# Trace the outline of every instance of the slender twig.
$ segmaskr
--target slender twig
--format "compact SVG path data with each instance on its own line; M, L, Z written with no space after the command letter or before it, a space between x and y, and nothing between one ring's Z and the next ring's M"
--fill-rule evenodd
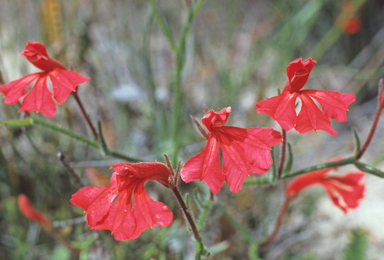
M275 238L278 233L279 230L286 212L288 208L290 202L290 198L286 196L284 202L282 206L278 217L275 224L274 229L270 235L268 237L264 243L259 244L259 248L263 248L267 246L274 241Z
M77 92L72 92L72 94L74 97L76 101L87 124L91 130L95 140L98 141L99 138L96 129L92 123L90 118L89 117L81 100Z
M356 160L360 159L365 152L368 147L369 146L372 139L376 130L378 122L380 118L380 116L384 107L384 102L380 102L382 101L383 85L383 80L382 78L379 82L379 94L378 98L379 102L375 117L372 124L370 131L362 147L359 152L356 156Z
M286 143L287 145L286 136L286 132L283 128L282 130L283 141L282 144L281 149L280 160L278 168L278 179L280 179L283 171L285 161L286 149Z
M60 151L57 155L57 156L63 165L67 172L74 182L79 188L81 188L85 187L85 186L81 180L80 178L67 161L63 153L61 152Z

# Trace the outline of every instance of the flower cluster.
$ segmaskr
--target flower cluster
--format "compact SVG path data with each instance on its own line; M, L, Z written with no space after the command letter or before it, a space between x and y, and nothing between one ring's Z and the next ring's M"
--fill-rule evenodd
M25 95L19 112L26 111L32 111L41 112L48 117L52 117L56 112L56 105L53 98L61 105L67 98L70 93L76 91L76 87L80 84L87 82L90 78L83 76L77 72L66 69L64 65L48 56L45 46L43 44L36 42L28 42L24 50L20 55L25 56L29 62L44 72L32 73L3 85L0 88L0 92L4 94L6 104L15 104ZM52 85L53 99L52 94L48 87L47 82L48 77L50 78ZM35 79L36 82L33 88L27 93L28 88Z
M180 201L181 197L176 188L179 169L175 175L170 166L156 162L148 163L121 163L110 166L115 169L109 184L101 187L93 186L84 187L75 193L70 200L73 204L85 210L88 225L93 229L103 229L110 230L117 240L136 239L147 227L171 225L173 214L167 206L150 198L144 187L146 181L154 180L171 189L176 195L182 208L187 208ZM205 182L213 193L218 193L225 181L233 192L239 192L246 177L252 174L262 174L268 171L272 163L271 148L283 141L283 137L279 132L269 128L258 127L246 128L226 126L232 107L227 107L217 112L210 109L201 120L207 130L207 143L201 152L187 160L181 170L181 177L187 183L197 180ZM314 130L323 130L334 136L338 134L332 128L329 117L342 123L347 120L346 111L355 98L354 94L343 94L336 91L314 90L301 90L307 82L316 61L308 59L303 62L300 58L290 63L287 67L288 80L281 94L256 103L257 113L265 113L277 121L284 130L288 131L293 128L302 134ZM41 112L46 116L53 116L56 111L55 101L61 105L72 91L76 91L76 87L90 79L76 72L68 70L59 62L49 57L43 44L29 41L22 55L43 72L30 74L1 86L0 92L4 94L6 104L14 104L24 96L20 111L31 111ZM288 201L309 185L319 184L323 186L335 205L345 212L358 206L366 187L362 180L365 174L358 172L352 172L340 177L326 175L329 169L324 169L299 176L290 183L286 191ZM29 218L44 226L51 227L51 222L46 216L34 209L24 195L20 195L18 199L21 211ZM301 110L296 114L297 99L301 100ZM47 80L48 76L52 84L52 92L48 89ZM36 80L35 84L27 94L30 84ZM185 213L188 219L192 219L189 213ZM379 102L383 103L383 96Z

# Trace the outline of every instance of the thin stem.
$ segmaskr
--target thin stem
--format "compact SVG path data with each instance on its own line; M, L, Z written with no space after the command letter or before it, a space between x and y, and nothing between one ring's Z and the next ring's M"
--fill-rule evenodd
M187 21L184 26L180 35L178 48L179 50L183 48L184 48L184 46L187 34L191 26L193 20L199 11L201 7L205 0L198 0L198 1L188 14Z
M177 48L174 49L175 59L176 68L175 68L174 95L172 122L171 136L173 140L173 162L176 163L180 146L180 124L182 108L182 72L184 68L185 60L185 44L188 32L192 24L193 20L197 14L205 0L198 0L194 7L190 9L186 22L185 22L181 33L179 39L178 43Z
M175 196L178 201L181 208L190 226L193 234L196 241L200 241L201 239L198 230L194 221L190 213L188 208L185 203L181 195L176 186L175 187L171 181L171 188Z
M244 180L243 185L255 185L272 184L274 181L269 177L266 177L262 178L248 178Z
M91 130L95 140L98 141L99 138L96 129L92 123L89 117L81 100L77 92L72 92L73 95L76 101L87 124Z
M96 148L99 148L98 142L90 140L86 138L71 131L61 127L57 125L44 120L39 118L40 117L32 116L31 116L33 120L33 123L35 123L49 128L55 131L59 132L89 145Z
M127 155L118 151L113 150L109 150L107 155L113 157L118 158L131 162L144 162L145 160Z
M281 148L280 160L278 168L278 179L280 179L283 171L285 161L286 149L286 143L287 145L286 138L286 132L283 128L282 130L283 142Z
M77 140L87 144L95 148L100 149L99 144L95 141L90 140L67 129L61 127L57 125L44 120L39 118L35 116L31 116L32 120L31 123L35 123L49 128L55 131L59 132ZM113 150L108 150L108 155L112 157L123 159L131 162L135 162L146 161L142 159L129 156L117 151Z
M171 32L169 28L166 24L164 20L158 11L158 10L154 1L155 0L150 0L149 3L151 9L159 26L165 37L172 51L174 51L176 50L176 46L173 39Z
M69 175L73 180L74 182L78 187L78 188L82 188L85 187L85 186L81 180L80 178L67 161L63 153L59 152L57 155L57 156L63 165Z
M280 211L279 215L275 224L274 229L270 235L268 237L264 243L259 244L259 248L262 248L267 246L274 241L275 238L278 233L279 230L286 212L288 208L290 202L290 198L286 196L283 204Z
M379 96L379 103L374 120L373 121L371 128L366 140L363 145L359 152L356 156L356 160L359 160L365 152L370 144L376 130L378 122L380 118L380 116L384 107L384 103L381 102L382 95L383 91L383 79L381 79L379 85L380 83Z
M341 166L355 163L356 161L357 160L353 157L347 157L347 158L337 161L320 164L302 169L297 171L282 175L282 179L284 179L297 176L305 173L312 172L318 170L324 169Z

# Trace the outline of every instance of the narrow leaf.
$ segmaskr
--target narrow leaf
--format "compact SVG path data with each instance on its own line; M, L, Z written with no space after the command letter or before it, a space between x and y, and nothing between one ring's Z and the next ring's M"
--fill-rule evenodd
M372 174L381 178L384 178L384 172L378 169L364 163L357 161L354 163L357 168L364 172Z
M24 127L32 124L33 122L33 118L30 118L29 116L29 118L13 120L10 120L0 121L0 125L15 127Z
M355 150L354 154L355 156L359 153L361 146L360 139L358 134L355 128L353 127L352 129L355 141Z
M272 169L272 174L271 179L272 183L276 182L277 178L277 170L275 157L274 150L276 148L272 147L271 151L271 155L273 162L272 167L271 165Z
M291 170L293 163L293 155L292 148L289 142L288 145L288 159L286 163L285 167L283 171L285 173L289 173Z

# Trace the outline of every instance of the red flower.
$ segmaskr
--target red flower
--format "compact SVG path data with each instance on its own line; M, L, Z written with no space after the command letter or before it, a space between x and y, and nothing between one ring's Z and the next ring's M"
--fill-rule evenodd
M339 122L345 122L347 118L346 115L347 107L356 100L354 94L342 94L336 91L310 90L301 90L308 80L310 72L316 62L310 58L303 62L300 58L290 63L287 67L287 74L289 79L280 95L256 103L257 113L264 113L270 116L279 123L282 128L287 131L294 128L300 133L303 134L312 130L323 130L335 136L338 134L332 128L329 117ZM297 116L295 109L297 97L299 97L301 101L301 110ZM321 111L314 100L318 102L322 108Z
M5 95L5 103L10 104L15 104L22 97L26 95L23 101L19 112L32 110L38 112L42 112L45 116L52 117L56 112L56 105L52 97L52 94L47 85L47 77L49 76L52 84L53 98L61 105L67 98L70 93L76 91L76 87L80 84L87 82L90 78L83 76L77 72L68 70L59 62L49 57L45 47L43 44L36 42L28 42L24 50L20 55L24 56L34 65L44 72L33 73L3 85L0 88L0 92ZM27 95L26 94L29 87L34 80L36 80L35 85Z
M154 162L152 163L138 163L134 164L126 163L121 163L110 166L116 170L112 175L110 184L102 187L89 186L81 189L71 196L71 203L84 209L87 216L87 223L93 229L104 229L111 230L114 235L116 240L125 240L137 238L143 230L149 227L151 228L155 225L162 226L169 225L172 221L173 215L166 205L160 202L156 202L149 197L144 188L144 183L149 180L155 180L169 188L169 179L171 173L167 166L161 163Z
M29 200L24 194L20 194L18 197L18 205L21 212L28 218L36 222L42 226L48 228L52 227L51 223L48 217L47 217L42 213L33 208L29 201Z
M330 197L334 205L338 207L346 214L348 209L356 209L359 205L359 201L364 197L365 185L362 181L365 175L364 173L360 172L350 172L342 176L325 176L331 169L325 169L308 173L295 178L289 185L286 191L286 197L291 198L298 194L300 191L312 185L318 184L323 186Z
M210 111L206 113L202 120L202 122L207 128L210 133L206 146L201 152L187 161L180 172L183 179L186 183L196 180L205 181L210 188L214 193L218 193L225 179L233 192L238 192L240 189L246 176L252 173L256 173L260 174L268 171L269 167L272 163L272 159L270 153L271 147L283 141L280 133L270 128L257 127L244 129L244 128L224 126L231 112L231 107L227 107L219 112ZM223 166L221 168L219 152L219 143L221 148L223 157Z

